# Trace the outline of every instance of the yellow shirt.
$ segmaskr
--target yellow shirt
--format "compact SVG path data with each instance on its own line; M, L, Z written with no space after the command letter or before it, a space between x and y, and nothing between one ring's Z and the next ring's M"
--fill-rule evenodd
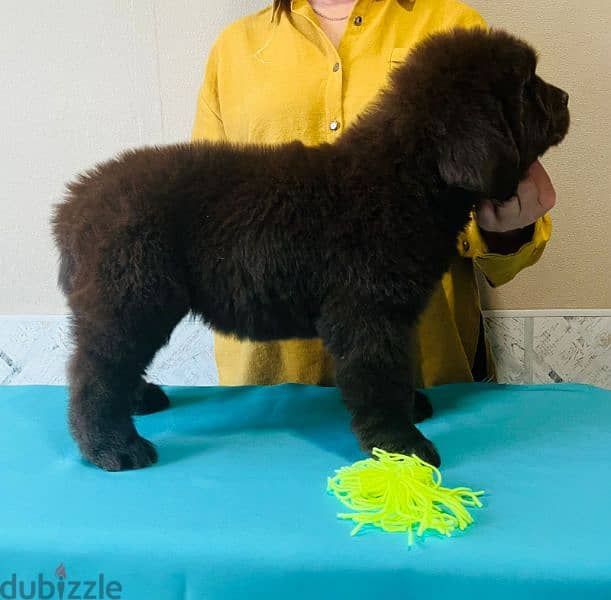
M378 90L385 85L388 71L405 57L410 48L432 32L459 26L485 26L485 22L476 11L455 0L357 0L340 45L337 50L318 25L317 18L307 0L293 0L290 15L270 7L235 22L222 32L209 54L204 80L200 90L192 138L255 143L280 143L298 139L310 145L333 141L375 97ZM493 286L509 282L521 269L538 261L551 232L551 220L546 216L536 222L532 240L514 254L504 255L489 253L474 220L458 240L459 254L435 291L417 329L414 344L414 372L417 385L424 386L472 380L471 372L479 336L480 306L473 268L479 269ZM215 351L220 383L226 385L296 382L328 385L333 383L333 364L319 340L291 340L267 343L240 341L232 337L215 335Z

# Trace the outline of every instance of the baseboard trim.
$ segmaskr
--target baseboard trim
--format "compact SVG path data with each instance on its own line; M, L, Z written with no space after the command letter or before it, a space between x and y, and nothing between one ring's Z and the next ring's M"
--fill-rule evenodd
M509 317L555 317L570 316L599 317L611 317L611 308L581 309L565 308L567 309L486 309L482 311L484 316ZM70 316L69 313L61 314L33 314L0 314L0 319L13 320L65 320Z
M514 309L496 309L482 310L484 317L511 318L511 317L520 318L553 317L611 317L611 308L607 309Z
M508 310L484 310L489 335L494 351L500 380L515 383L574 381L611 388L611 309L560 309ZM35 384L61 385L66 382L65 368L71 349L70 318L68 314L38 315L34 314L18 315L0 315L0 384L24 385ZM149 370L150 379L159 383L177 385L216 385L218 381L214 356L213 333L190 315L184 319L174 332L169 344L159 352ZM577 353L577 359L569 358Z
M69 314L29 314L25 315L0 315L0 385L31 385L35 384L62 385L66 384L66 364L72 349ZM153 382L171 385L216 385L218 380L214 358L212 331L189 314L176 327L169 343L159 351L147 372Z
M27 314L0 314L0 320L33 321L51 321L55 320L60 321L64 321L70 316L69 313L63 314L36 314L31 313Z

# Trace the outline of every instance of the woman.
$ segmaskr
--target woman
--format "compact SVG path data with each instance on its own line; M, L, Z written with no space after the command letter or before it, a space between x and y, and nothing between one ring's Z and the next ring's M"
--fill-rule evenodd
M434 31L457 27L487 26L479 13L456 0L276 0L272 6L236 22L224 30L211 50L199 96L192 138L255 143L280 143L298 139L310 145L333 141L375 97L393 66L402 60L416 43ZM433 295L419 325L413 348L415 380L420 387L475 379L494 374L484 346L480 305L475 279L475 268L482 272L492 286L501 285L538 260L552 231L548 211L555 203L555 191L543 167L537 162L531 167L528 178L520 184L517 197L499 209L490 202L484 204L458 242L459 253ZM244 341L216 334L215 343L216 358L221 385L266 384L289 382L333 385L333 364L319 340L291 340L267 343Z

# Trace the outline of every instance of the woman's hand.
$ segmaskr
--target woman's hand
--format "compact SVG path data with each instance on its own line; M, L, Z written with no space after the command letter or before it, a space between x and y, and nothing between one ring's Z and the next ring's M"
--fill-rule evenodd
M519 184L516 196L501 205L496 205L490 200L483 201L476 218L483 237L487 244L490 252L505 254L517 251L521 246L532 238L535 221L548 212L556 204L556 192L547 172L537 159L530 167L526 178Z

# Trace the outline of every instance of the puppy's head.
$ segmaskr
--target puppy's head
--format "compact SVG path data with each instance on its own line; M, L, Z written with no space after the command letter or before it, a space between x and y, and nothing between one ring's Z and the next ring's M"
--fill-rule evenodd
M515 194L518 184L531 164L552 146L558 144L567 134L569 126L568 93L542 80L536 73L537 56L534 50L524 42L502 31L475 29L458 29L448 33L434 35L414 51L405 69L398 69L394 79L398 90L410 95L410 80L417 85L424 114L426 133L437 148L437 162L440 175L448 185L462 188L502 202Z

